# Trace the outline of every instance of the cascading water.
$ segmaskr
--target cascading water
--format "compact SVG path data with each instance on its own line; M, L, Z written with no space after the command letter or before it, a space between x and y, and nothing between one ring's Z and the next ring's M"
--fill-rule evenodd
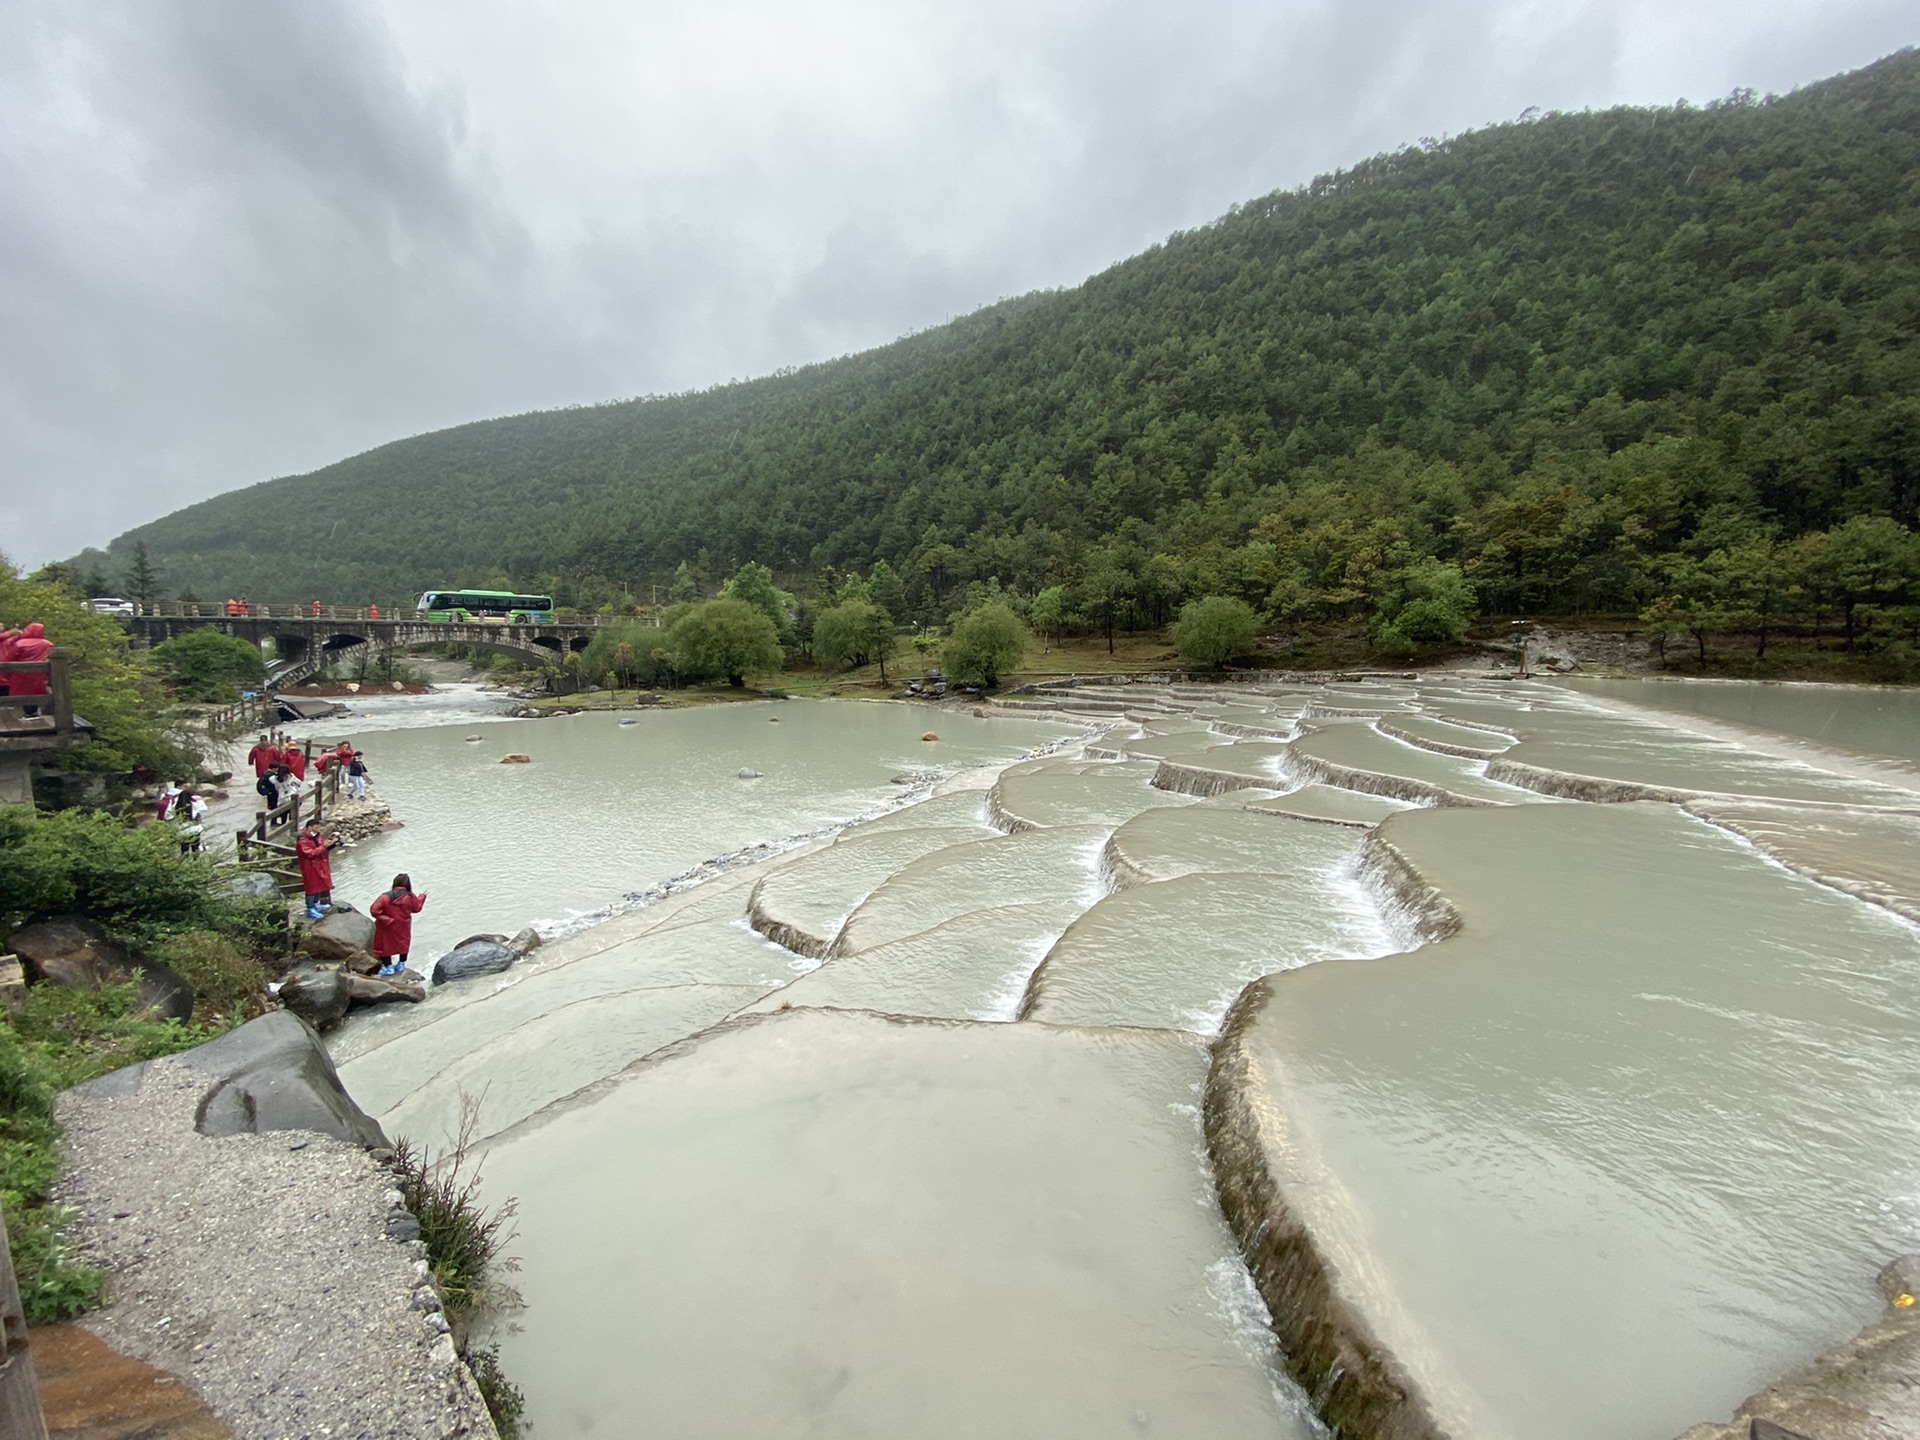
M392 1128L443 1144L466 1093L479 1098L489 1196L519 1195L527 1310L502 1345L541 1434L1307 1435L1309 1396L1349 1435L1640 1436L1676 1433L1849 1332L1872 1306L1862 1276L1919 1239L1915 1038L1920 950L1899 906L1920 903L1895 856L1920 855L1920 795L1885 777L1618 712L1557 687L1440 679L1387 686L1155 687L1150 711L1116 687L1050 692L1049 710L1105 717L1098 753L957 773L940 795L562 938L507 974L350 1024L334 1041L348 1087ZM362 846L351 865L436 872L519 854L477 914L458 884L437 941L602 903L719 852L812 829L882 802L886 770L920 764L921 714L897 707L739 707L615 732L605 716L540 723L510 737L537 760L519 776L445 732L381 740L404 832ZM942 715L943 760L1004 762L1064 726ZM508 844L474 797L538 818ZM1248 1314L1270 1310L1281 1349L1248 1341ZM1580 804L1656 787L1679 803ZM1509 784L1487 772L1528 755Z

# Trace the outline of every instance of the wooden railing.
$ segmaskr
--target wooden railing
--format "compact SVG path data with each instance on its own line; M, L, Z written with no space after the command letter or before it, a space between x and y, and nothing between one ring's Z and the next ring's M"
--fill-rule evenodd
M0 697L0 732L10 736L46 736L64 742L74 735L70 685L70 660L65 651L55 648L44 662L0 662L0 679L18 675L44 675L48 683L45 692L30 694L8 694ZM39 713L30 716L25 713L29 708Z
M236 831L236 851L238 859L245 863L255 852L271 856L293 856L295 852L292 842L308 820L318 823L323 820L327 810L338 805L345 767L334 763L312 786L298 787L275 807L257 812L253 824Z
M278 707L269 694L257 694L210 712L206 721L208 733L220 736L230 736L259 724L268 724L278 715Z

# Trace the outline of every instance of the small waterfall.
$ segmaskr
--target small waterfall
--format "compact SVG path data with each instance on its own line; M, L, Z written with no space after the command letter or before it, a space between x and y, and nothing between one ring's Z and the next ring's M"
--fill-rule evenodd
M1267 1157L1286 1153L1286 1137L1271 1133L1282 1123L1273 1108L1258 1101L1267 1084L1246 1035L1272 997L1277 977L1269 976L1250 984L1236 1001L1214 1050L1204 1094L1203 1126L1221 1208L1271 1316L1288 1370L1309 1394L1330 1431L1344 1440L1446 1440L1413 1379L1355 1311L1336 1296L1327 1263L1301 1219L1288 1207Z
M1167 792L1210 798L1238 789L1273 789L1272 781L1251 775L1214 770L1162 759L1150 783L1153 787Z
M1459 795L1436 784L1401 776L1354 769L1290 750L1281 761L1287 775L1300 780L1424 805L1478 807L1488 806L1493 802Z

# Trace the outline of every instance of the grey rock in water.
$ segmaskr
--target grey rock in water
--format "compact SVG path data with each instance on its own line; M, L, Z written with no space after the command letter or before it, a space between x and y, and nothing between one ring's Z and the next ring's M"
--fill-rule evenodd
M7 944L22 960L29 981L75 990L88 990L135 981L142 1005L163 1017L186 1021L192 1017L195 996L187 982L164 964L131 953L111 940L91 921L69 918L58 918L29 925L13 933Z
M507 943L509 948L518 956L523 957L543 944L543 939L534 927L528 925L515 934Z
M507 944L488 939L473 939L455 948L436 961L432 974L432 981L435 985L502 972L511 966L519 957Z
M199 1047L158 1062L141 1062L73 1088L76 1094L101 1098L137 1093L152 1064L179 1064L206 1075L209 1085L197 1108L196 1129L209 1136L300 1130L317 1131L373 1151L392 1148L381 1127L352 1100L340 1082L332 1062L314 1029L293 1013L280 1011L264 1015Z
M357 953L369 951L374 939L375 925L371 917L345 904L337 904L332 911L317 922L301 937L298 948L301 953L323 960L347 960Z
M342 971L351 1005L370 1005L399 1001L418 1003L425 999L425 988L418 983L402 983L395 979L360 975Z
M241 898L273 900L279 898L281 893L277 884L270 876L259 872L244 872L230 877L225 884L229 893Z
M330 1028L345 1016L352 999L348 973L337 969L314 965L300 965L287 974L281 983L278 998L287 1010L318 1029Z
M757 770L750 767L742 767L737 773L737 778L746 779L752 779L763 778L762 773Z

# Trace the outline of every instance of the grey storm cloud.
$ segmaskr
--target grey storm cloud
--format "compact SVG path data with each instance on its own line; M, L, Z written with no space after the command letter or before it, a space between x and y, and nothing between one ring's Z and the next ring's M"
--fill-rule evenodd
M701 386L854 351L1031 288L1065 285L1240 202L1395 146L1540 109L1710 98L1740 86L1783 91L1920 39L1908 1L1372 0L1217 0L1213 5L720 0L694 5L500 0L138 0L83 6L16 0L0 9L0 553L32 566L224 489L314 467L401 435L490 415Z

